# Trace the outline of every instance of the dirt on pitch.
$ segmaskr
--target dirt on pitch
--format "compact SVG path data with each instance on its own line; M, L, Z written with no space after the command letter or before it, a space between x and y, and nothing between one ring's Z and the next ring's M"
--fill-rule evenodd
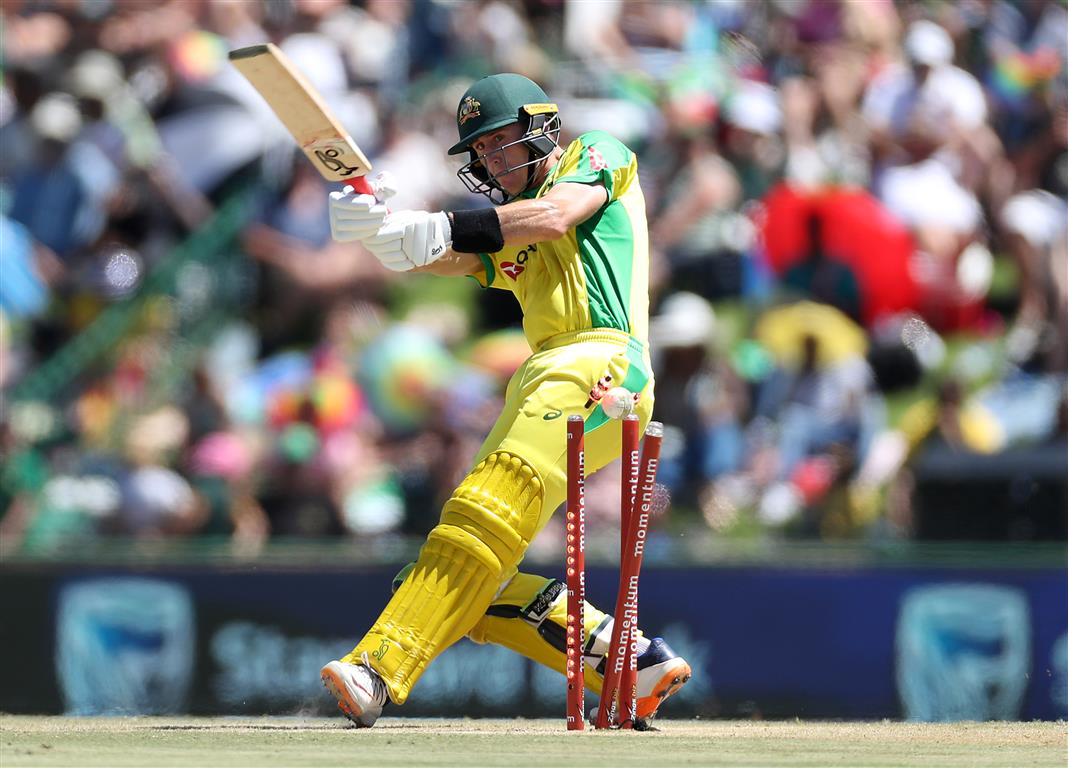
M337 718L67 718L0 715L0 764L5 768L20 766L152 766L220 766L226 768L270 766L504 766L514 768L561 766L714 766L728 768L771 766L923 768L968 766L1062 768L1068 765L1068 723L975 723L929 724L889 722L782 722L663 720L655 732L566 732L562 720L452 720L385 718L371 730L354 730Z

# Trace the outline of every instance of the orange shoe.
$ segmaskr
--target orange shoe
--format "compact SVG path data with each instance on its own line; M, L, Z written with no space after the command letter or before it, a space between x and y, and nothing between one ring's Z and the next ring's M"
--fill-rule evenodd
M687 662L673 651L661 637L651 638L649 648L637 658L637 700L635 704L637 717L642 720L647 720L655 714L663 701L680 690L692 676L691 668Z

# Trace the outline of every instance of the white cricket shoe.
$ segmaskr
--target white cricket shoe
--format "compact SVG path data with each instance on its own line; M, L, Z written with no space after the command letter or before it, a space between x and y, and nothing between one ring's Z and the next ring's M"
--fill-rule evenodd
M376 722L389 698L386 686L380 675L366 664L353 664L335 660L330 662L321 669L321 678L324 685L337 700L339 708L357 728L371 727Z
M656 637L651 639L649 648L637 658L638 670L636 684L637 689L636 714L639 719L646 720L655 714L661 703L669 697L679 691L692 676L691 668L687 662L673 651L662 638Z

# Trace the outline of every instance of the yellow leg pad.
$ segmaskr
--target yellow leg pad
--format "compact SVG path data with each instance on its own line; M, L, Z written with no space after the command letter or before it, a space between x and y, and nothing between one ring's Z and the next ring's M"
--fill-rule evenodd
M490 455L471 472L444 507L439 525L431 531L416 563L367 635L343 660L360 662L365 652L369 662L384 679L394 702L403 703L426 666L443 650L469 632L482 617L500 586L502 574L517 564L537 529L543 495L542 482L530 465L512 454L501 452Z

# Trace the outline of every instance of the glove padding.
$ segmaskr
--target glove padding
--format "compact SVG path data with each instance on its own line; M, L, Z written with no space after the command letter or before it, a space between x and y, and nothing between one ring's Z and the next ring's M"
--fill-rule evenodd
M407 211L388 214L376 234L364 240L364 244L379 260L384 266L393 271L406 271L432 263L441 257L451 245L451 225L446 212Z
M329 216L332 236L335 241L348 242L362 240L377 233L388 213L385 200L397 193L392 175L383 171L370 183L375 195L357 194L352 186L346 186L340 191L331 192L329 196Z

